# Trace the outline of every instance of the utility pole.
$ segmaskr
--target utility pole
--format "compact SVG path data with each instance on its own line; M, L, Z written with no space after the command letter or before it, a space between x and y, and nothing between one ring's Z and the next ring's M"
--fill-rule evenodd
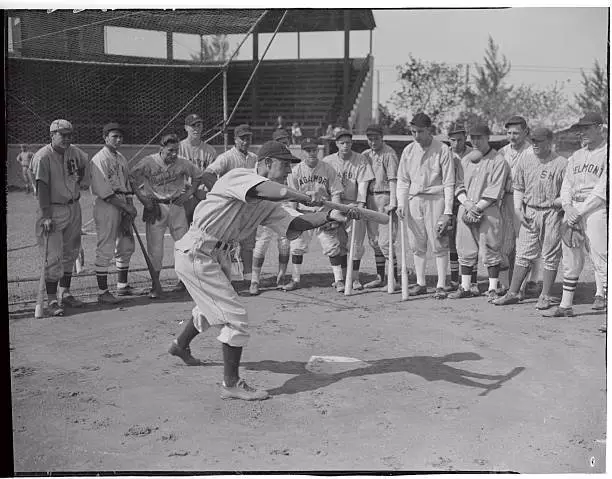
M380 69L377 69L376 72L377 79L376 98L376 103L374 113L375 123L379 124L380 118L379 106L380 104L380 87L381 83L380 78Z

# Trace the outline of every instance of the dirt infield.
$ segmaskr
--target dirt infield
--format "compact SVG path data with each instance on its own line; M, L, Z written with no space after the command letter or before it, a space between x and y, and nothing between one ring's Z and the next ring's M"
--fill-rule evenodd
M202 367L186 367L165 352L193 306L188 296L168 296L159 302L136 296L113 308L102 308L90 301L87 308L62 317L35 321L27 308L9 318L12 388L14 459L16 472L172 471L515 471L525 473L602 473L605 469L606 413L606 336L598 331L606 316L590 309L594 288L591 268L584 274L576 296L576 318L548 319L534 309L535 298L505 309L488 304L484 298L438 301L428 295L401 303L399 294L389 295L383 291L359 292L348 298L331 289L332 274L314 241L312 251L306 255L302 289L287 294L265 286L272 282L276 249L272 247L264 270L266 282L260 297L244 297L250 316L253 337L243 356L242 375L251 383L270 390L272 399L255 403L220 400L218 388L222 375L220 347L213 330L193 340L193 354L207 362ZM323 369L313 368L312 356L338 356L357 360L323 364ZM374 263L368 248L363 268L367 280L373 277ZM9 207L9 225L24 224L30 219L15 220ZM16 231L9 230L9 246L16 241Z

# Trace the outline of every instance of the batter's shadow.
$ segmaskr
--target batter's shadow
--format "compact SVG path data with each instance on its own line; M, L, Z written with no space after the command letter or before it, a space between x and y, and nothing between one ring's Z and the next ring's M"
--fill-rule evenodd
M404 372L417 375L428 381L444 381L463 386L478 388L483 390L478 396L485 396L525 370L525 367L516 367L506 374L485 374L473 372L451 366L445 363L484 359L479 354L468 352L450 354L443 356L413 356L367 361L369 366L333 374L314 373L306 369L307 362L289 361L283 362L270 360L242 363L243 367L249 370L260 371L268 371L281 374L295 374L281 386L268 390L272 396L284 394L294 394L310 391L329 386L345 378L360 377L377 374ZM481 382L476 380L493 381L492 383Z

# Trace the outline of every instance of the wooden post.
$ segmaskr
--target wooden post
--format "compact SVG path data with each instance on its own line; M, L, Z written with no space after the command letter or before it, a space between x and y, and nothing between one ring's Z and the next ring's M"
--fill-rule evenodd
M350 68L351 70L350 60L350 10L344 9L344 43L343 82L343 111L342 113L343 117L348 117L348 110L350 107L348 104L348 97L350 89ZM348 126L347 124L342 126Z

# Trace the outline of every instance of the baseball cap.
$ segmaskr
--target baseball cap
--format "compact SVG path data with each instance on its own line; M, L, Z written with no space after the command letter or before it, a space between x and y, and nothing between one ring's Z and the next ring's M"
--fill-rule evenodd
M73 127L71 123L69 121L62 119L57 119L52 122L50 126L50 133L58 132L63 133L70 133L73 131Z
M573 126L576 127L596 125L604 124L603 120L602 115L596 112L588 112Z
M372 125L368 125L366 129L366 135L370 133L376 134L383 135L383 130L381 126L377 124L370 124Z
M185 125L189 126L193 126L195 124L199 122L203 123L203 120L199 115L195 114L189 114L185 119Z
M288 160L294 163L299 163L302 161L300 159L292 155L290 151L287 146L274 140L270 140L272 141L268 141L261 146L258 152L258 162L266 158L273 158L281 160Z
M412 125L418 127L428 128L431 127L432 123L430 117L424 113L417 113L412 119L410 123Z
M553 132L549 129L544 127L538 127L533 130L530 135L531 139L535 141L539 141L552 140L553 136Z
M103 137L106 137L109 132L115 130L119 131L123 134L124 133L124 129L116 122L111 122L106 124L103 128Z
M305 138L301 143L301 149L305 150L308 149L316 149L318 148L318 144L311 138Z
M464 122L456 121L451 124L448 131L448 135L456 134L457 133L466 133L466 130Z
M288 138L289 138L289 136L288 132L284 129L279 129L275 130L272 136L272 138L274 141L278 141L279 139Z
M511 117L506 121L504 127L507 128L512 125L520 125L523 129L527 128L527 123L525 119L521 116L516 115Z
M239 137L247 135L251 135L253 134L251 130L250 125L246 124L242 124L234 128L234 137Z
M170 143L177 143L178 145L179 141L178 137L176 134L170 133L172 134L167 134L162 137L160 143L161 146L165 146Z
M335 135L335 140L339 140L341 136L348 136L352 138L353 135L352 134L349 130L343 128L339 130L338 130Z
M478 123L471 128L469 132L470 136L488 136L492 133L491 132L488 126L484 123Z

